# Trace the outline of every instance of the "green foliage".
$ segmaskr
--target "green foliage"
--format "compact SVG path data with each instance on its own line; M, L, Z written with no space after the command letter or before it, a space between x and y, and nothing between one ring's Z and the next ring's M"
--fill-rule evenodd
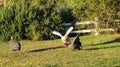
M120 2L119 0L91 0L87 1L83 0L35 0L37 1L30 0L24 1L26 0L11 0L7 1L5 6L0 6L0 39L1 41L5 41L10 39L10 36L13 36L14 38L19 40L22 39L38 40L53 39L58 38L58 37L51 34L49 30L42 26L45 25L50 25L52 28L61 32L64 33L63 31L66 30L66 27L63 27L63 23L66 22L70 22L75 16L78 20L79 21L90 20L94 20L95 17L99 17L101 21L105 22L106 26L112 26L114 25L108 22L110 22L115 19L119 19L120 17L120 10L119 6L120 6L119 2Z
M49 30L48 30L42 25L46 25L44 24L49 25L53 27L53 28L59 30L57 31L61 30L65 30L62 27L62 23L61 18L59 12L60 12L59 9L57 9L55 1L53 1L49 4L46 0L44 3L45 3L44 5L40 2L41 3L37 6L34 5L34 6L29 3L32 3L32 1L30 2L31 1L17 0L19 1L14 0L9 2L13 4L8 4L6 7L2 7L2 10L0 11L1 15L0 13L1 18L0 19L1 19L0 24L1 22L0 31L1 29L0 33L1 37L0 35L2 41L9 40L11 35L12 36L14 37L14 38L19 40L20 39L26 39L37 40L52 39L57 38L51 34ZM43 8L40 7L44 6L43 7ZM60 27L62 28L59 28Z

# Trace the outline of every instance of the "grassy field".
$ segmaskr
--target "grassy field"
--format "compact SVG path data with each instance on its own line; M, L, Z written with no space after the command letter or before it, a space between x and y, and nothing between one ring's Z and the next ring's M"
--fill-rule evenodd
M9 42L4 42L0 43L0 67L120 67L120 41L116 39L116 38L120 37L120 34L116 34L112 35L108 34L109 35L105 35L93 36L95 35L80 36L83 47L83 50L75 50L73 51L67 48L62 44L60 39L55 40L39 41L28 41L26 40L20 41L22 45L22 50L19 52L13 52L9 47ZM73 37L71 37L71 42L73 39Z

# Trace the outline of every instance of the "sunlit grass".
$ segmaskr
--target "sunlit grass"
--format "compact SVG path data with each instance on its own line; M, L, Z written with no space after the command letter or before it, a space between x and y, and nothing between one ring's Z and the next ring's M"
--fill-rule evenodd
M83 46L83 50L76 51L78 50L73 51L67 48L62 44L60 39L53 40L41 41L31 41L23 40L25 41L20 41L22 45L22 50L19 52L13 52L9 47L9 42L4 42L0 43L0 67L115 67L120 66L120 42L114 39L120 37L120 34L116 34L112 35L108 34L110 35L102 35L96 36L92 35L82 36L80 38ZM71 37L71 42L73 39L73 37Z

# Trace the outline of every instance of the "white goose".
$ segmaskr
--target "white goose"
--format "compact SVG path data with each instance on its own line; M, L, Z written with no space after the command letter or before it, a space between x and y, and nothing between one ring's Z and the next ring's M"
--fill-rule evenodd
M58 36L62 38L61 39L64 45L68 46L69 44L70 46L70 40L68 36L73 29L73 27L70 27L64 35L63 35L59 32L51 29L53 28L49 27L51 26L45 25L52 33L53 34Z
M58 36L62 38L61 39L63 43L63 44L67 46L71 44L70 41L69 37L68 36L73 29L73 27L75 24L77 19L75 17L74 20L71 22L71 26L63 36L60 32L59 32L52 29L50 26L46 25L44 26L47 27L53 34Z

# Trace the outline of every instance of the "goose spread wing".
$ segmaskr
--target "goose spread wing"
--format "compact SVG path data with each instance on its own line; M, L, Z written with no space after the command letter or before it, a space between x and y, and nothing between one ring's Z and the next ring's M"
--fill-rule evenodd
M46 25L43 26L47 27L52 33L53 34L61 37L63 35L57 31L53 30L50 26Z
M52 31L52 33L58 36L62 37L62 34L56 31Z
M66 36L68 36L73 29L73 27L70 27L67 31L65 35Z
M70 23L71 23L71 26L67 31L65 35L68 36L69 34L73 29L73 27L74 27L77 20L75 17Z

